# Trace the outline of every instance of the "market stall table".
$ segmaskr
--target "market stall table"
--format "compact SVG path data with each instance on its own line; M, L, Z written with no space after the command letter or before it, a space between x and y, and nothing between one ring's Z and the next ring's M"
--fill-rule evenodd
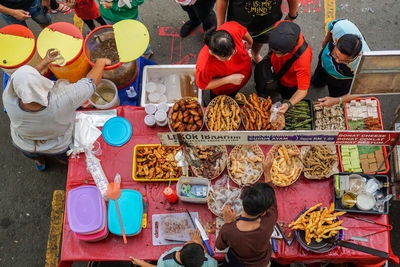
M175 204L169 204L161 193L167 182L135 182L132 178L133 147L138 144L159 144L157 132L165 132L169 131L168 127L148 128L143 122L145 113L142 107L122 106L116 108L117 114L129 120L133 128L133 133L130 141L121 147L108 146L100 136L99 140L103 152L99 157L104 171L110 182L118 172L122 178L121 188L137 189L149 203L148 212L148 227L136 236L128 238L128 244L124 246L122 237L110 234L105 240L93 243L84 242L75 238L74 233L70 230L67 217L64 218L64 223L60 266L69 266L75 261L128 261L130 256L146 260L157 260L162 253L177 245L161 246L153 246L151 225L152 215L157 214L184 212L186 208L190 211L197 211L202 224L212 223L216 217L208 210L207 205L192 204L179 201ZM332 178L319 181L305 179L302 175L297 182L287 188L275 188L279 212L278 223L284 223L284 229L304 208L309 207L321 202L327 207L332 201L333 193ZM315 262L352 262L363 265L382 265L385 261L378 257L345 248L339 247L327 253L319 254L305 251L296 241L289 247L282 241L278 240L278 253L273 253L273 259L283 264L298 262L308 263ZM85 184L95 184L86 168L85 156L81 154L79 158L70 159L69 164L66 189L68 193L72 189ZM380 230L381 227L342 216L344 226L350 230L345 231L345 238L352 236L359 236ZM388 252L390 251L389 232L383 232L368 237L368 242L352 242ZM359 215L361 217L387 224L388 216ZM210 243L215 250L215 233L209 233ZM218 253L214 256L218 260L222 260L223 254ZM261 146L265 155L270 146Z

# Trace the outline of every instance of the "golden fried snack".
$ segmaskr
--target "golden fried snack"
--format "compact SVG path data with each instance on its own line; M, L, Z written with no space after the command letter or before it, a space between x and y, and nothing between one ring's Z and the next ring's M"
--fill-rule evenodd
M320 203L310 208L297 218L297 219L288 225L293 230L300 230L305 232L305 240L308 246L311 242L311 239L314 238L316 242L320 242L324 239L330 238L336 235L339 230L346 230L348 229L340 225L344 222L336 218L345 214L347 212L338 212L334 213L334 203L331 203L329 210L327 207L321 208L322 203Z
M198 101L192 98L188 97L187 98L183 98L176 102L172 108L169 115L169 122L170 130L175 132L192 131L198 131L202 129L203 123L203 111Z
M177 167L177 162L175 161L175 157L176 153L180 150L180 147L144 146L137 149L136 156L136 177L139 179L169 179L171 174L173 178L179 178L182 174L181 168Z
M304 168L304 172L307 177L314 177L320 179L324 179L327 174L331 172L334 164L336 163L337 159L336 153L333 153L331 149L327 146L321 145L314 145L305 153L303 162Z
M207 126L210 131L227 131L238 130L240 123L240 108L233 99L225 95L221 95L211 101L208 107L206 116L207 118L206 122Z
M242 109L242 116L244 124L246 130L267 130L271 129L270 118L271 113L270 110L272 101L269 97L265 99L257 97L255 93L254 93L249 96L249 101L245 98L243 99L245 103Z
M274 154L274 157L271 169L271 177L272 183L278 186L287 186L293 183L299 176L302 170L301 159L300 154L296 146L287 146L283 145L281 146L275 146L271 149L277 150Z

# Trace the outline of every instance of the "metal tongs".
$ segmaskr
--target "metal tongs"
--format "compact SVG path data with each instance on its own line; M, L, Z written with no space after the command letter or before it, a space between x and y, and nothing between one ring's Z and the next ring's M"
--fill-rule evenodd
M186 160L189 164L190 165L198 168L201 167L201 161L199 160L199 156L197 152L195 147L187 143L184 139L182 134L180 133L177 134L178 138L178 141L183 150L183 153Z

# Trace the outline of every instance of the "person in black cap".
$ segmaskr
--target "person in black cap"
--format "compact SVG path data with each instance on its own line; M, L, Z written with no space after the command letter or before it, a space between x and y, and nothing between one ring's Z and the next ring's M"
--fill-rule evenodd
M304 39L299 26L293 22L285 21L280 21L275 24L275 28L271 32L269 40L270 55L264 58L260 64L270 56L271 63L275 76L289 59L298 57L290 66L288 69L279 80L279 84L277 90L264 92L265 94L270 96L273 102L283 99L283 104L280 110L283 114L294 105L303 99L306 95L310 84L310 80L312 53L310 45L309 47ZM256 84L259 83L257 73L255 73Z

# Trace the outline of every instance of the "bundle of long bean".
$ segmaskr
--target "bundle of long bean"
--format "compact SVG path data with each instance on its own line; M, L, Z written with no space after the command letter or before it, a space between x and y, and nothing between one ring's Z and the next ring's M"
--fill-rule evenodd
M311 108L309 103L305 101L300 101L289 110L285 113L285 129L288 130L311 130L312 128L312 123L313 119L311 115Z

